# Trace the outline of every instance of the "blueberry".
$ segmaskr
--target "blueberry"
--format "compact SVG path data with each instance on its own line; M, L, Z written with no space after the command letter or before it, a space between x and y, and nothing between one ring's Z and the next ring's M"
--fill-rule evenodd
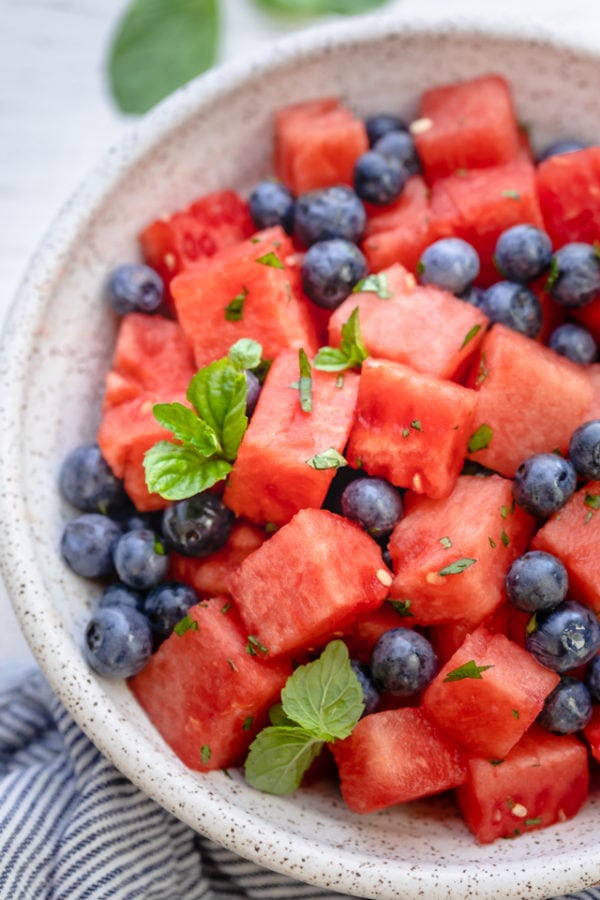
M569 461L554 453L540 453L530 457L519 466L514 476L512 492L516 503L531 515L540 518L547 518L564 506L575 490L577 481L575 469Z
M125 315L132 312L141 312L150 313L156 311L163 300L164 288L162 280L156 271L143 264L132 263L119 266L110 275L107 286L107 296L115 311L120 315Z
M354 660L351 660L351 667L359 682L363 692L364 710L362 716L375 712L379 703L379 693L375 687L368 671L369 668Z
M144 604L143 611L149 622L156 645L162 642L170 635L177 624L187 613L190 608L198 603L198 597L191 586L177 581L165 581L158 585L149 592Z
M485 290L477 285L471 285L457 295L460 299L477 308L479 308L483 300Z
M303 290L316 305L326 309L334 309L343 302L357 283L367 275L368 269L366 259L358 247L352 242L339 238L315 242L308 250L303 258L301 270Z
M500 323L530 338L536 337L541 329L543 316L540 301L532 291L520 283L508 281L501 281L495 283L485 290L479 308L491 321Z
M122 582L118 582L107 586L100 597L98 605L99 608L119 606L124 606L143 611L144 596L141 593L132 589Z
M366 212L359 198L349 186L337 185L326 188L314 190L301 195L296 201L294 219L294 234L306 248L319 241L340 237L358 244L363 235L366 222Z
M600 656L596 654L590 661L587 666L585 673L585 682L594 703L600 703Z
M377 539L388 536L403 515L402 499L397 489L388 481L382 478L370 477L359 477L349 483L341 495L341 509L343 515L359 523L364 530Z
M589 244L580 242L573 242L563 246L554 254L547 285L548 290L553 299L560 305L567 308L579 308L587 305L600 293L600 262L595 247Z
M438 240L427 247L423 253L417 267L418 276L421 283L433 285L458 295L464 292L479 274L480 262L477 252L470 244L460 238L449 237Z
M579 141L572 139L565 139L554 143L545 148L538 158L538 162L541 162L553 156L562 155L580 150L585 149L586 145Z
M152 652L152 642L150 626L146 617L135 609L121 606L104 608L97 611L88 624L85 632L84 655L90 667L103 676L117 678L125 678L136 674L145 666Z
M400 195L408 178L408 173L399 160L391 156L385 156L372 150L363 154L357 159L354 169L354 188L356 193L361 200L377 205L388 205L397 199Z
M365 121L365 126L370 146L372 146L386 134L400 131L405 132L407 127L405 121L393 114L380 113L368 117Z
M293 228L294 210L294 197L287 187L276 179L266 179L255 186L249 198L249 209L253 222L257 229L263 229L280 224L287 233L291 233Z
M513 562L506 576L505 586L508 599L517 609L528 612L553 608L565 600L568 588L568 574L562 562L552 554L541 551L529 551Z
M81 576L91 578L102 578L111 576L114 572L113 557L113 550L122 533L120 526L110 518L99 513L85 513L68 522L64 529L61 540L61 552L64 559L71 569Z
M141 512L136 509L131 503L128 506L115 512L111 517L119 523L123 531L130 531L138 529L150 529L159 532L162 520L162 510Z
M412 135L407 131L391 131L383 136L373 145L373 149L382 156L396 159L402 164L409 175L419 174L422 170L421 164Z
M370 665L372 680L377 690L406 698L419 694L432 680L438 669L438 659L429 641L419 633L410 629L399 627L384 632L378 639L372 651Z
M600 625L597 618L591 609L573 600L568 600L551 610L536 613L528 628L525 641L527 649L539 663L561 674L585 664L595 656L600 648Z
M587 365L593 362L597 355L598 347L591 333L583 326L573 323L566 323L557 327L551 334L547 344L557 353L580 365Z
M259 380L255 374L249 370L244 370L247 388L246 399L246 415L249 419L254 412L261 390L261 385Z
M127 504L128 498L121 481L115 476L102 455L97 443L78 446L65 457L59 472L59 488L65 499L78 509L87 512L100 512L104 514L111 514Z
M155 585L164 579L168 570L169 560L162 543L157 537L155 532L149 529L137 529L122 534L115 547L113 556L115 568L120 579L129 587L140 590L145 590Z
M570 441L568 455L577 473L586 480L595 480L600 479L600 419L595 419L587 422L578 427L573 433Z
M188 557L201 557L209 555L224 545L228 539L233 521L233 514L216 494L204 492L174 504L165 510L163 517L163 535L165 542L170 549Z
M536 719L536 723L548 731L561 734L570 734L582 730L592 717L592 702L590 694L585 684L578 679L571 676L563 676L558 684L546 698L543 708Z
M552 259L552 244L548 235L540 229L530 224L519 224L505 230L500 236L496 244L494 259L497 267L504 277L513 281L522 282L529 282L541 276L550 266Z

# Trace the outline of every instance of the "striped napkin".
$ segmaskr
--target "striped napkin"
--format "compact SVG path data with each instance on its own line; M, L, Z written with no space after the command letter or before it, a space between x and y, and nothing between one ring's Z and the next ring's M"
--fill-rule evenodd
M80 730L37 670L0 672L0 900L186 900L330 900L343 895L317 889L260 868L195 833L147 797L108 762ZM569 900L600 900L600 888L569 895Z

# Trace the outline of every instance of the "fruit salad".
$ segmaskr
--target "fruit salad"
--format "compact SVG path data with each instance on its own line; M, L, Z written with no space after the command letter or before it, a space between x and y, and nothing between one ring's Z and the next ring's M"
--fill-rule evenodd
M169 746L187 766L202 771L241 766L251 787L280 795L296 791L306 777L335 777L351 814L362 814L452 790L466 824L480 843L517 836L574 817L588 795L591 770L600 758L600 318L600 147L583 146L565 136L539 154L518 121L509 84L492 74L424 92L412 122L383 109L363 120L337 98L315 99L279 110L274 120L273 174L243 197L227 186L147 224L139 237L141 261L126 261L106 278L107 311L120 321L96 442L72 449L61 467L59 491L76 510L60 540L62 557L78 575L99 581L98 602L82 639L82 653L100 676L123 678Z

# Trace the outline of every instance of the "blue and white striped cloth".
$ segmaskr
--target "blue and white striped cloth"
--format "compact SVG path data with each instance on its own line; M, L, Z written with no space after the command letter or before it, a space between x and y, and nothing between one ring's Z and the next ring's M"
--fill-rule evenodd
M330 900L343 895L319 890L268 871L246 861L193 832L138 790L99 753L66 712L39 672L33 670L17 675L0 677L0 900L207 900ZM570 895L568 900L600 900L600 888Z

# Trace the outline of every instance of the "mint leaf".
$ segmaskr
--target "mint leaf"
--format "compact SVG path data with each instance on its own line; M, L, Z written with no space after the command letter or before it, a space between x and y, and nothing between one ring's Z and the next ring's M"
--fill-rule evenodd
M256 262L262 265L279 269L284 269L284 264L279 258L274 251L271 251L255 259Z
M334 448L328 448L328 449L311 457L305 463L315 469L321 470L330 469L336 469L348 465L346 459Z
M177 622L173 629L174 633L179 636L182 636L189 631L199 631L198 622L189 615L185 615L179 622Z
M269 709L269 721L272 726L282 726L297 727L295 722L287 717L283 711L282 703L278 702Z
M474 660L471 660L466 663L449 672L444 679L444 682L453 682L468 679L481 679L483 672L493 667L493 665L488 665L478 666Z
M414 617L410 611L411 601L408 599L400 600L388 599L387 601L398 614L403 617Z
M322 749L324 742L300 727L268 726L259 733L252 743L245 764L245 776L248 783L253 787L264 792L279 795L291 793L299 787L303 776Z
M218 438L214 430L196 415L194 411L180 403L175 403L154 404L153 409L153 415L162 426L171 431L176 439L193 446L203 455L208 457L221 450Z
M144 466L147 486L150 493L157 493L167 500L179 500L188 498L207 489L225 478L231 470L231 464L224 459L206 458L200 451L189 445L179 445L162 440L149 449L144 456Z
M325 15L330 14L351 15L369 11L385 4L388 0L255 0L259 5L269 12L287 15Z
M349 368L347 356L339 349L330 347L324 347L319 349L314 359L314 367L322 371L339 372Z
M135 0L128 7L118 27L110 49L108 67L110 89L120 110L125 113L138 114L145 112L173 91L214 64L217 52L219 24L217 0Z
M312 412L312 372L309 360L303 348L299 348L299 368L300 376L298 388L299 390L300 406L303 411L308 413Z
M238 294L225 306L224 310L225 320L232 322L241 321L243 317L243 311L245 302L248 292L246 288L242 288L242 291Z
M488 424L483 423L470 438L468 445L468 451L473 453L488 447L493 437L493 430Z
M186 395L200 416L214 431L219 437L225 459L233 461L236 455L248 422L245 412L246 406L247 384L245 375L229 359L225 358L216 361L203 368L192 378Z
M341 640L331 641L317 660L299 667L287 681L281 695L282 706L285 714L314 736L326 741L345 738L351 733L364 709L362 689L351 667L347 647Z
M256 341L249 338L241 338L231 346L227 357L241 370L258 368L262 361L262 345Z
M594 510L600 509L600 495L587 492L586 493L584 501L584 505Z
M362 339L359 320L359 309L357 306L341 328L341 349L326 347L320 349L314 359L314 367L319 370L330 371L341 371L360 366L369 355Z
M472 558L461 558L439 570L438 575L444 576L462 573L466 569L477 562L477 560Z
M393 297L393 293L390 289L387 274L384 272L377 274L371 274L357 283L353 289L353 292L372 292L382 299L389 299Z

